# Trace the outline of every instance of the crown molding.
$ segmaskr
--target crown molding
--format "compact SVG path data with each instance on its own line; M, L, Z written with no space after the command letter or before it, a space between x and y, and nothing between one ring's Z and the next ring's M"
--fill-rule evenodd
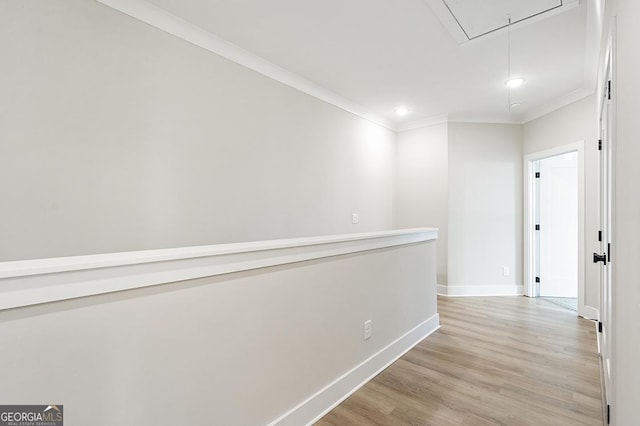
M500 114L454 114L450 115L449 122L470 123L493 124L523 124L522 116L517 115L511 116Z
M397 131L396 124L370 111L364 107L316 84L296 74L286 70L226 40L188 22L158 7L143 0L95 0L105 5L136 19L188 42L218 55L272 79L339 108L393 131Z
M527 123L543 116L566 106L578 101L591 95L595 92L593 89L580 88L540 106L535 108L524 116L523 123Z
M543 105L533 108L530 112L519 115L510 116L505 114L455 114L434 116L423 120L398 125L398 131L406 131L439 124L447 122L452 123L472 123L495 124L515 124L522 125L592 95L594 90L580 88Z
M504 115L478 114L454 114L448 115L444 114L427 118L422 120L418 120L403 124L398 125L398 132L408 131L445 123L468 123L491 124L514 124L518 125L525 124L521 116L515 116L511 117Z
M448 121L448 115L444 114L441 115L433 116L422 119L411 121L406 123L402 123L398 124L397 129L398 132L413 130L421 128L428 127L449 122Z

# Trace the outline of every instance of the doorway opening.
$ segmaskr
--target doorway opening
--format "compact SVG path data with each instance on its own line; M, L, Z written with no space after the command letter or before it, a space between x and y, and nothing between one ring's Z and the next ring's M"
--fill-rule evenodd
M525 271L526 295L530 297L538 297L561 308L568 309L583 315L584 307L584 141L525 156Z

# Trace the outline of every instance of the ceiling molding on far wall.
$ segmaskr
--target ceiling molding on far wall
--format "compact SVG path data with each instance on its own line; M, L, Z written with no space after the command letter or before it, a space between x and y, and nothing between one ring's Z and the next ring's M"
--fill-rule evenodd
M553 100L539 107L535 108L527 114L510 116L506 114L502 115L468 114L461 114L439 115L398 125L397 132L407 131L449 122L466 123L507 124L517 124L522 125L573 103L581 100L593 94L594 90L580 88Z
M393 131L397 131L396 123L390 121L368 110L364 107L348 100L335 93L320 86L298 75L284 69L226 40L200 28L162 9L143 0L97 0L98 2L188 42L200 47L263 75L344 110Z
M507 124L525 124L538 118L583 99L595 93L593 89L579 88L563 96L554 99L538 107L536 107L529 112L521 115L493 115L471 114L452 114L448 116L448 122L455 122L480 123Z
M470 114L453 114L449 116L449 122L483 123L490 124L524 124L521 115L516 115L510 116L506 114L502 115L471 114Z
M524 115L523 119L523 123L527 123L559 109L594 94L594 89L581 88L571 92L552 101L535 108L530 112Z
M397 131L400 132L409 131L450 122L469 123L500 124L523 124L522 116L516 115L512 117L505 115L467 114L453 114L449 115L443 114L409 122L399 124Z
M436 125L448 122L448 117L445 113L441 115L433 116L426 118L398 124L397 129L398 132L407 131Z

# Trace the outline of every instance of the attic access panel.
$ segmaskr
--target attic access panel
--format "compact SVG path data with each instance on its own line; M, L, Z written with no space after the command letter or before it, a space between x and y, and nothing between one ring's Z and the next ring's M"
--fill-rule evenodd
M523 23L545 18L569 9L578 5L578 0L426 0L436 14L458 43L464 43L500 30L508 26L508 19L510 16L512 25Z

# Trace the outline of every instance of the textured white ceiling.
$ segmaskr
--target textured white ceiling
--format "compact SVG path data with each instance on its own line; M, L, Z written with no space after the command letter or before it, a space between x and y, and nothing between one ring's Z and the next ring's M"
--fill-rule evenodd
M519 122L556 103L584 95L591 90L585 62L587 51L587 0L574 8L527 25L513 26L511 32L511 74L523 76L527 83L511 94L511 100L523 102L518 109L509 110L507 88L507 40L505 31L498 31L460 46L424 0L326 0L314 2L294 0L147 0L153 4L197 26L376 113L391 121L406 123L446 114L452 119ZM401 120L394 115L395 106L408 105L412 112ZM547 0L521 0L523 13L529 13L524 6L546 4Z

